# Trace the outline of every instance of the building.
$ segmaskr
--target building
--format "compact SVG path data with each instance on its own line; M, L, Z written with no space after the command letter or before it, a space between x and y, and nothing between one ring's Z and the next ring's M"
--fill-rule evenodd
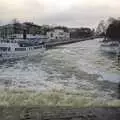
M54 27L54 29L48 32L47 31L47 36L50 41L54 40L52 41L56 40L60 41L59 40L61 41L62 40L69 40L70 39L70 35L69 32L66 32L62 29L55 29Z
M0 26L0 36L4 38L5 38L9 35L16 34L23 34L25 30L26 34L33 34L34 35L42 33L41 32L41 26L35 24L30 22L20 23L16 21L14 23L2 26Z
M2 26L0 26L0 37L4 39L9 38L14 38L16 33L18 35L19 35L20 38L21 34L23 34L25 29L25 26L23 24L19 23L15 23L13 24L9 24Z
M7 39L14 39L18 40L22 39L37 40L41 40L45 42L48 41L47 36L45 35L41 35L40 33L40 29L41 27L32 23L31 23L25 22L27 23L15 23L2 26L0 26L0 38L1 40L4 39L2 40Z

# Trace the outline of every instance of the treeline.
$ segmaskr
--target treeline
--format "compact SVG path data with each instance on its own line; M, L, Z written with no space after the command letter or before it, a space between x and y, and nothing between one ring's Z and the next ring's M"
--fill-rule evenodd
M65 26L56 26L42 25L38 25L32 22L28 22L20 23L18 20L14 19L11 24L3 25L5 26L0 26L0 36L3 37L8 36L6 35L17 34L21 34L25 31L27 34L31 34L35 35L36 34L45 35L48 33L46 32L53 31L56 29L60 29L64 31L65 32L66 32L70 33L70 37L73 38L80 38L89 37L93 36L95 31L93 30L95 29L85 28L87 27L83 28L69 28Z
M120 20L114 20L108 27L106 31L106 37L112 39L120 40Z
M81 38L90 37L94 35L94 28L93 30L89 28L78 28L74 30L75 31L70 32L70 37L73 38Z
M120 40L120 19L110 18L106 21L102 20L99 24L96 30L96 34L97 36L101 36L105 37L109 39L111 39L115 40L113 39Z
M12 33L16 34L20 34L23 33L24 29L25 30L27 34L37 34L46 35L47 32L52 31L55 29L61 29L65 32L69 32L69 28L68 28L64 26L56 26L42 25L38 25L32 22L28 22L20 23L19 21L15 20L10 24L5 25L1 26L0 27L0 32L3 36L3 34L8 34L8 35Z

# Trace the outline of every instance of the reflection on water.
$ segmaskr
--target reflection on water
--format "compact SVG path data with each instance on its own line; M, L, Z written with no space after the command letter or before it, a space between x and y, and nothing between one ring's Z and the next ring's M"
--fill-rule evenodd
M18 60L20 61L2 63L0 66L0 88L9 87L9 89L18 88L23 88L31 90L40 91L48 91L54 88L57 89L62 89L66 91L76 92L79 95L86 98L93 98L95 101L100 100L104 101L105 100L109 101L110 100L117 100L120 93L119 89L118 88L118 84L120 81L120 65L116 58L116 56L108 54L102 53L99 49L99 42L98 38L97 40L91 40L73 44L69 45L65 45L60 47L56 47L56 49L52 49L45 52L46 53L42 56L36 56L32 58L28 58L23 60Z

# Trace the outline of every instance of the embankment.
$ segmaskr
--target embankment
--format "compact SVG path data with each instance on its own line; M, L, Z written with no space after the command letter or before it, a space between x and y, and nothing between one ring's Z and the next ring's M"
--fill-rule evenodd
M83 41L94 39L94 37L90 37L88 38L84 38L76 39L72 39L64 41L53 42L51 41L46 43L46 48L49 48L47 49L54 47L66 44L69 44Z

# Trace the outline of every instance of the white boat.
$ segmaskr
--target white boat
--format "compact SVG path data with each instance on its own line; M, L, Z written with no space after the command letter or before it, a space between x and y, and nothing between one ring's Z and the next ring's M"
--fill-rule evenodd
M32 33L29 33L28 26L15 21L15 23L6 25L1 27L0 32L0 61L2 61L14 59L18 59L26 57L34 56L39 54L43 54L46 48L45 47L45 43L44 45L43 40L44 42L48 39L47 37L43 35L37 34L37 32L32 29ZM29 29L31 27L36 27L35 25L30 23Z
M101 44L100 49L105 52L111 53L118 54L120 53L120 42L116 41L105 41L101 42Z
M1 40L0 43L0 61L10 60L14 59L18 59L22 58L36 55L40 54L44 54L43 53L45 50L45 45L42 43L38 43L32 42L28 40L18 40L20 41L16 40Z

